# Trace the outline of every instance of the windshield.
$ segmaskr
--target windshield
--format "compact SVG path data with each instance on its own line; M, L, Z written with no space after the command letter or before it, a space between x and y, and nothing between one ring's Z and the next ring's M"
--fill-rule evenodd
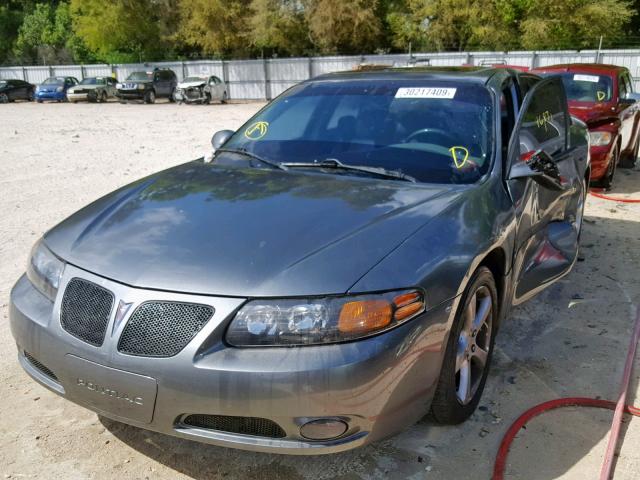
M2 80L0 80L0 88L5 87L7 84L7 82Z
M192 77L188 77L183 80L183 82L206 82L207 80L207 78L203 77L198 77L194 76Z
M564 73L560 74L565 88L568 100L587 102L606 102L611 100L612 94L612 77L605 75L599 75L572 73Z
M63 78L65 77L49 77L51 78L47 78L43 83L43 85L54 84L52 85L57 85L64 84L65 79Z
M86 78L82 80L81 85L105 85L106 83L105 79L103 78L94 77L92 78Z
M132 72L127 78L127 80L140 81L145 81L152 80L154 75L150 72Z
M242 149L273 161L292 163L319 162L326 159L335 159L344 164L382 168L403 173L423 182L438 183L473 183L488 171L491 162L493 143L493 120L491 95L484 86L464 82L425 80L368 80L320 82L298 85L276 99L239 129L223 147L230 149ZM358 173L341 171L334 173L347 174Z

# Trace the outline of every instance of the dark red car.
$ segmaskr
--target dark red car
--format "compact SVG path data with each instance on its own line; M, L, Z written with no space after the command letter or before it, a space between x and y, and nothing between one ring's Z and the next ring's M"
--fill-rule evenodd
M542 76L559 75L564 83L571 115L579 118L587 123L590 132L591 146L590 150L592 166L591 180L606 188L610 188L617 164L624 167L633 167L637 156L640 138L638 134L638 124L640 117L640 94L634 92L634 86L629 70L620 66L597 64L564 64L549 66L532 70L532 72Z

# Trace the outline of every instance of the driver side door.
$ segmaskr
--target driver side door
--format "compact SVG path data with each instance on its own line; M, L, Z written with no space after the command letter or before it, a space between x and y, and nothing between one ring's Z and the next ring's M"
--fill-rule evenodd
M586 162L586 153L582 149L569 143L571 124L564 88L560 79L554 76L538 82L526 95L510 141L506 184L516 212L516 238L514 264L514 305L523 302L569 271L577 256L580 225L585 192L579 162Z

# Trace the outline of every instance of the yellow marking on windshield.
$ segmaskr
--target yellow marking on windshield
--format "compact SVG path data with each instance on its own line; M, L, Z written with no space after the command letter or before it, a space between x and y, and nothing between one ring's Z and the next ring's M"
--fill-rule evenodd
M450 152L454 161L455 166L460 169L465 165L469 157L469 153L468 149L462 146L454 146L449 149Z
M264 136L268 132L269 123L265 121L258 121L249 126L245 131L244 134L245 137L250 140L258 140Z
M551 119L552 118L552 114L547 110L538 115L536 119L536 123L538 127L539 128L544 127L545 131L549 128L547 126Z
M606 92L602 91L598 91L596 92L597 100L599 101L603 101L606 97Z

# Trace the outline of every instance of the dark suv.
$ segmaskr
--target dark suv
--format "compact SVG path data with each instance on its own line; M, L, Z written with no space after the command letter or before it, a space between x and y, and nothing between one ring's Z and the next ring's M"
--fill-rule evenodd
M142 100L146 103L155 103L156 98L167 98L173 103L173 94L178 82L176 74L171 69L155 69L152 71L140 71L131 73L124 82L117 84L117 96L121 101L134 100Z

